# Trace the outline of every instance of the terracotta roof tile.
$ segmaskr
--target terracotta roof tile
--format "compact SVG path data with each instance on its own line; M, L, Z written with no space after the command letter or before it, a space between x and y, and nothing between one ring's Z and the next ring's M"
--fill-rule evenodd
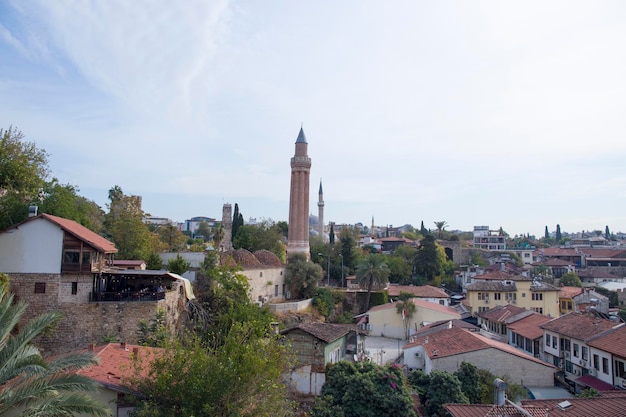
M515 316L528 311L524 308L516 306L511 304L507 304L494 307L484 312L478 313L476 315L483 318L491 321L504 323L508 319Z
M504 405L500 406L491 404L446 404L445 407L452 417L528 417L529 413L531 417L548 417L548 409L543 407L523 407L528 414L525 414L514 406L508 405Z
M457 310L451 307L446 306L433 302L422 300L418 298L412 298L411 301L419 308L423 308L446 313L451 314L456 316L460 319L461 317ZM378 311L388 309L396 309L397 302L393 302L373 307L367 312Z
M546 399L536 400L522 400L522 406L531 405L537 407L544 407L548 409L550 417L590 417L594 416L611 417L624 417L626 414L625 408L626 404L626 392L622 391L622 395L617 395L603 396L591 398ZM570 405L566 407L558 406L565 401Z
M132 365L135 353L140 358L149 361L157 356L164 349L143 346L114 343L98 346L94 348L94 352L98 358L100 364L78 371L77 373L96 381L105 386L118 391L129 391L129 379L132 375Z
M578 287L566 286L562 286L564 287L560 287L559 297L562 298L572 298L582 293L582 288Z
M620 326L605 333L595 338L588 342L588 345L593 347L610 353L614 355L626 358L626 326Z
M551 320L551 318L538 313L532 312L532 314L517 321L508 325L508 329L529 339L534 340L539 338L543 336L543 332L541 325Z
M554 366L540 360L521 351L510 345L487 338L477 333L456 327L452 327L438 332L416 338L414 341L404 346L405 349L409 347L418 346L423 346L425 352L431 358L451 356L481 350L492 348L553 368Z
M584 341L588 340L613 328L619 324L607 319L601 317L592 312L572 312L557 318L555 318L541 326L541 328L572 338Z
M31 221L39 218L43 218L57 225L67 232L73 235L77 238L87 243L95 249L105 253L117 253L117 250L114 244L105 238L87 228L72 220L67 219L47 214L42 214L40 215L29 219L26 221Z

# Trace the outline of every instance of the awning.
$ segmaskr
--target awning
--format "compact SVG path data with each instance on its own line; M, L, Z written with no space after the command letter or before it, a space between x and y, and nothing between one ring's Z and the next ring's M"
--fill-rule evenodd
M617 389L612 385L602 381L592 376L588 375L584 375L576 379L575 381L577 384L593 388L599 391L609 391Z

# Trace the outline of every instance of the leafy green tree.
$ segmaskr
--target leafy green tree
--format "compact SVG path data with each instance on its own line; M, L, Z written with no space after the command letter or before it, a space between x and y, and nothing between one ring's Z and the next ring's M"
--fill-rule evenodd
M201 236L204 241L206 242L210 240L212 234L211 229L207 222L205 220L201 220L198 226L198 229L196 233L196 236Z
M173 252L185 250L187 238L176 226L170 223L165 224L155 225L148 225L148 228L153 234L156 239L153 239L152 248L154 252Z
M146 261L146 268L149 270L159 270L163 269L163 263L159 255L153 252L148 257Z
M384 255L380 254L369 254L366 258L357 265L356 272L356 277L360 287L367 290L365 305L366 310L369 309L371 294L372 290L375 285L383 285L388 282L389 272Z
M582 282L579 277L575 272L570 272L563 274L559 280L559 285L561 286L565 286L582 287Z
M519 400L519 399L528 398L528 391L521 385L513 383L507 375L499 376L499 377L484 369L478 369L478 375L480 387L480 403L487 404L493 403L495 392L494 379L499 378L505 381L507 385L506 394L507 398L515 402Z
M167 270L175 274L182 275L189 270L190 262L183 258L179 252L176 257L169 260L166 267Z
M589 387L582 390L575 396L578 398L592 398L599 397L600 393L597 389Z
M626 322L626 308L623 308L619 310L617 314L622 320L622 321Z
M395 254L387 256L386 261L389 268L389 282L394 283L407 284L411 283L411 279L412 265L403 257Z
M411 396L406 379L400 368L394 365L380 366L369 362L359 363L341 361L335 364L328 365L325 382L322 387L320 399L315 403L311 413L312 417L336 416L353 417L376 417L383 416L416 417Z
M232 232L231 238L234 244L235 237L238 235L237 234L239 228L244 225L244 221L243 216L239 211L239 207L237 203L235 203L235 205L233 215L232 227L231 234Z
M281 260L285 261L286 251L286 247L283 242L284 238L281 233L281 229L271 219L262 221L259 225L243 225L238 228L237 234L232 242L235 249L245 249L251 252L264 249L276 254Z
M597 286L598 287L594 287L594 291L598 293L607 297L609 301L609 308L617 308L620 304L618 296L616 291L612 291L606 288Z
M46 313L18 327L19 322L28 307L24 302L15 302L13 294L8 293L6 284L0 288L0 415L18 412L12 415L25 416L71 416L79 413L94 416L109 416L106 405L94 399L92 395L99 388L95 382L74 372L93 365L98 362L92 352L67 354L46 360L32 343L35 338L47 331L58 322L61 317L58 313Z
M471 404L475 404L480 403L480 396L481 390L479 378L478 369L474 364L464 361L454 373L454 374L459 380L461 384L461 388Z
M429 389L427 390L425 406L430 416L446 416L445 412L444 405L448 403L468 404L469 400L463 392L461 383L456 376L447 372L435 370L430 373Z
M319 288L316 294L313 299L313 306L319 311L321 315L328 319L332 313L334 309L334 297L331 290L327 288Z
M290 363L288 352L277 335L268 334L265 338L258 338L250 323L233 324L224 337L223 343L218 346L207 346L203 342L193 338L167 348L147 364L139 358L135 364L136 375L131 381L145 395L135 412L136 417L183 417L204 416L227 417L279 417L291 415L292 405L285 394L287 390L283 377Z
M427 234L420 243L420 245L415 257L415 269L417 274L422 276L429 280L441 274L443 270L442 259L439 251L438 251L434 236L431 234Z
M143 221L144 213L141 207L141 199L137 196L129 196L125 195L119 186L115 186L109 190L109 211L106 215L104 224L107 236L114 242L118 250L118 259L146 259L152 251L152 235L147 226Z
M347 227L343 227L339 235L339 252L343 257L346 274L350 274L355 268L357 262L356 243L356 239L355 232Z
M316 294L318 285L323 275L323 271L321 267L313 262L309 262L304 254L297 253L290 256L287 263L284 280L287 287L291 292L292 298L301 299L311 298Z
M153 319L149 321L143 320L139 322L137 334L139 344L144 346L161 347L165 347L167 342L171 337L171 335L167 329L165 322L165 310L159 309L156 313Z

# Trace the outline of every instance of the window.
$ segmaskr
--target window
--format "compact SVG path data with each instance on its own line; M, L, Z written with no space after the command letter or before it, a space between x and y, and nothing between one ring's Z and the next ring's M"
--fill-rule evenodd
M577 343L573 343L573 356L577 358L579 357L579 345Z
M609 374L609 370L608 368L609 364L608 362L608 358L603 357L602 360L602 372L605 374Z
M68 264L79 264L80 258L80 252L76 251L65 251L63 261L63 263Z
M83 255L82 262L84 264L90 264L91 254L91 252L85 251L84 253L83 251Z
M530 254L526 252L525 254L524 252L524 257L527 258L531 257L530 256Z
M566 309L566 303L565 301L561 301L561 309L564 310Z
M546 334L546 340L545 338L546 344L546 346L550 347L551 343L551 336L550 334Z
M626 370L625 363L621 361L615 360L615 373L617 377L624 379L626 379Z
M279 285L275 285L275 287L274 296L278 296L279 289Z
M443 300L439 300L439 304L441 305L445 305L445 301Z
M573 371L572 362L571 362L568 360L566 360L565 363L565 370L570 373L574 372Z
M516 299L517 294L514 292L507 292L506 294L505 292L505 297L506 301L515 301Z
M599 356L596 354L594 354L593 357L593 365L594 369L599 370Z
M260 275L258 276L263 277L263 272L260 272Z
M543 308L539 307L533 307L532 310L538 313L543 314Z
M77 293L78 283L76 282L72 282L71 285L71 293L72 295L76 295Z
M523 299L526 295L525 293L522 293L522 294Z
M557 336L553 336L552 339L552 347L553 349L557 349L558 343L558 338Z
M487 298L488 294L489 293L478 292L478 300L485 300Z
M582 358L583 360L587 360L588 358L588 348L585 346L583 346L582 349Z
M46 284L43 282L37 282L36 284L35 282L34 293L37 294L44 294L46 291Z
M501 293L497 292L499 293L494 293L494 300L501 300Z
M489 307L482 307L482 306L478 308L478 311L479 313L484 312L489 310Z
M543 300L543 293L532 293L532 300L536 301L540 301Z
M567 308L568 310L572 310L572 303L573 302L569 301L567 303Z
M284 295L286 294L285 290L286 288L286 284L282 284L282 294Z

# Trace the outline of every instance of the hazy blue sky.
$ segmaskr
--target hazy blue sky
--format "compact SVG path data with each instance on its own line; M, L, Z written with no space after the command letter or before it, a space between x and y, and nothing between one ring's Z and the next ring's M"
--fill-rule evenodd
M323 180L326 222L371 224L397 226L408 223L434 228L434 221L447 221L450 229L471 230L475 224L502 227L512 235L524 233L543 235L545 226L571 232L596 229L626 232L626 1L371 1L367 0L269 1L127 1L4 0L0 2L0 125L19 127L30 141L49 152L52 172L62 182L79 186L81 194L105 207L108 189L118 184L126 194L143 195L144 211L178 221L194 216L220 217L223 202L238 203L244 217L288 220L290 162L298 132L303 122L312 160L310 212L317 214L318 181Z

